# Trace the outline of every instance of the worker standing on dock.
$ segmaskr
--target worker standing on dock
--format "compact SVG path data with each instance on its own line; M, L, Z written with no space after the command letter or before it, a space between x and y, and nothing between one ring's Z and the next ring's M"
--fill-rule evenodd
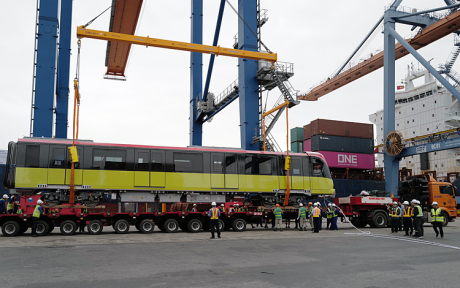
M320 202L316 202L317 206L318 207L320 211L319 218L319 230L322 230L322 219L324 216L324 212L323 210Z
M403 221L402 216L403 218L404 205L400 202L398 202L398 205L400 209L400 214L398 224L399 231L403 231L402 226L403 228Z
M405 223L403 223L405 234L405 236L408 236L413 234L413 229L412 220L411 218L413 213L413 208L410 206L408 201L404 201L403 222ZM410 233L409 231L410 229Z
M312 202L310 202L308 203L307 212L307 216L308 216L311 229L312 232L313 230L313 219L312 214L313 206Z
M442 239L444 237L443 228L444 218L441 208L438 207L438 203L437 202L433 202L432 205L431 213L432 221L433 228L436 234L436 237L440 236L438 235L440 234ZM438 229L439 227L439 231L438 233Z
M5 214L7 213L7 209L5 203L6 199L8 199L8 197L5 193L2 198L1 200L0 198L0 214Z
M302 206L304 205L301 203L299 204L300 208L298 212L299 226L299 231L305 231L307 230L306 225L306 219L307 215L306 208Z
M423 222L424 224L423 217L423 213L422 209L419 205L419 201L415 199L411 201L411 204L413 208L413 217L414 221L415 231L414 237L423 238L424 233L423 228Z
M210 217L211 231L211 239L215 239L215 230L217 230L217 234L218 238L221 238L220 233L221 235L220 230L218 222L219 221L220 213L219 209L216 206L216 202L212 202L212 207L209 211L208 216Z
M275 216L275 227L274 231L277 231L278 226L281 232L282 230L282 212L283 214L281 207L280 209L279 204L276 204L276 208L273 212L273 213Z
M318 203L315 203L312 211L313 221L314 229L313 233L319 233L319 224L321 211L320 210L318 207Z
M339 212L335 204L332 204L331 210L332 216L331 221L331 225L330 230L338 230L337 221L338 216Z
M327 219L327 230L329 230L331 224L332 216L332 204L330 203L329 202L328 207L326 211ZM332 226L331 229L332 231Z
M391 220L391 233L397 233L398 231L399 221L400 211L400 207L399 209L397 201L393 202L393 207L386 206L389 212Z
M32 231L31 235L32 237L36 237L38 236L36 232L38 220L41 214L44 214L43 208L41 206L43 203L43 201L39 199L32 215Z

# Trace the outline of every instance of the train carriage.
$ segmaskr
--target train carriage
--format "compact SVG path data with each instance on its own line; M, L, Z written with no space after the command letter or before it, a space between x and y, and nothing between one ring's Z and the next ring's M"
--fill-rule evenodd
M226 148L215 149L200 147L191 147L185 148L99 143L77 140L76 144L79 158L79 162L75 164L74 176L77 196L76 201L91 206L97 205L106 195L117 198L125 202L176 202L231 201L234 197L250 195L266 204L273 204L281 201L286 190L286 173L284 169L285 153L250 151ZM68 202L71 169L70 156L67 148L73 143L69 140L33 138L25 138L9 143L6 174L4 186L22 193L42 193L48 206ZM335 193L329 169L323 156L318 153L290 153L291 159L290 182L291 192L290 202L297 203L319 195L330 195Z

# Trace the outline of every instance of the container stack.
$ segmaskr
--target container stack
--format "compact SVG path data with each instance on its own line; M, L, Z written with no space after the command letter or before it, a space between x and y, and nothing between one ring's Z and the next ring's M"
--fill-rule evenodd
M303 130L304 146L304 151L311 151L323 154L332 173L339 178L344 178L340 175L352 173L365 170L371 170L375 169L373 124L356 123L321 119L318 119L305 126Z
M290 151L294 152L295 153L301 153L304 151L303 148L304 136L303 138L304 129L301 127L295 127L297 128L292 128L290 131L290 135L291 147Z

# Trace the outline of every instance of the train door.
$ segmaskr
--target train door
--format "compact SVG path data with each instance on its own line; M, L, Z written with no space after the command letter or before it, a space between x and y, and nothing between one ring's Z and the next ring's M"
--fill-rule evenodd
M239 179L237 163L238 163L237 159L237 154L225 154L225 170L224 168L225 176L225 188L230 189L238 189L239 187Z
M310 165L310 157L302 157L303 171L303 176L304 174L303 180L304 190L311 190L311 175L310 170L311 172Z
M150 167L150 151L146 150L135 150L135 163L134 182L134 186L137 187L146 187L150 186L150 173L149 175Z
M221 154L211 153L211 188L225 188L225 183L224 164L224 154Z
M150 165L150 187L165 187L166 182L165 179L166 178L165 171L165 151L152 151L151 154Z
M82 185L83 183L82 178L83 180L83 175L81 167L83 167L83 147L78 147L77 145L77 153L79 161L74 164L74 185ZM70 185L71 173L71 167L70 154L68 150L69 145L65 150L66 150L66 159L67 163L65 173L65 185Z
M304 188L304 183L302 169L302 158L298 157L292 157L291 163L290 178L291 186L290 188L294 190L303 190Z
M65 185L66 173L65 165L66 159L66 147L59 145L50 145L49 158L48 179L47 184L58 185Z

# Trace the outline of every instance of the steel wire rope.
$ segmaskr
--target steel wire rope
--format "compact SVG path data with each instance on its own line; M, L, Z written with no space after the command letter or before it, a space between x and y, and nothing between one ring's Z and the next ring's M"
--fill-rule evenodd
M91 24L98 18L107 11L119 2L121 0L117 0L114 4L111 5L101 13L95 17L86 24L81 27L85 28L87 27Z

